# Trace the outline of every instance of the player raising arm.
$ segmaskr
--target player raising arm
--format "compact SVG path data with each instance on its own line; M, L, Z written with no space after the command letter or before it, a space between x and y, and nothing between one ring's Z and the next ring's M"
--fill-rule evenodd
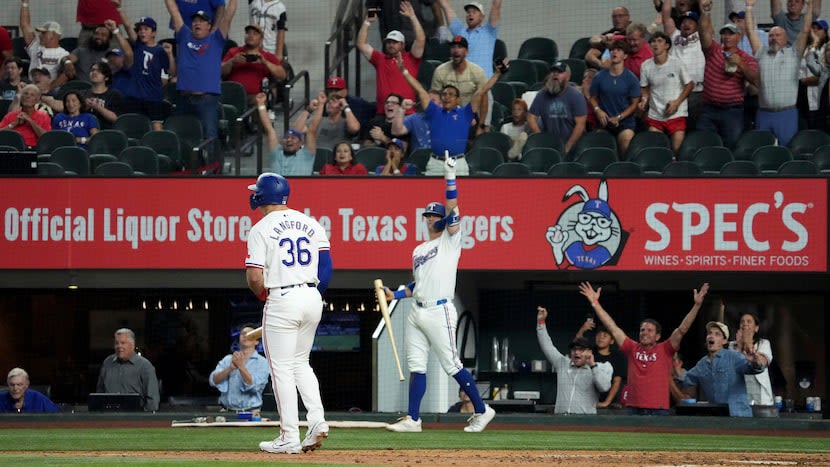
M420 405L427 388L426 371L430 347L434 350L444 371L455 379L472 401L475 412L468 420L469 424L463 430L467 432L482 432L495 415L495 411L483 403L472 376L462 365L454 338L456 332L457 312L453 303L458 265L463 237L460 228L455 166L457 160L445 156L444 164L446 187L446 205L436 202L429 203L423 212L430 238L413 250L413 276L416 281L395 292L385 288L386 300L400 299L411 296L415 298L414 306L407 317L406 325L407 347L407 362L410 375L408 414L386 428L392 432L421 432Z

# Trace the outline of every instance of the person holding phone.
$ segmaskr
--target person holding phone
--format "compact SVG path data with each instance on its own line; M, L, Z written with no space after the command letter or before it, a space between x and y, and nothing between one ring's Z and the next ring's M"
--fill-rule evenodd
M248 104L253 105L256 94L262 91L262 82L264 78L274 81L283 81L286 77L286 71L280 58L263 48L263 29L257 24L249 24L245 29L245 40L242 46L229 49L223 58L221 67L223 80L235 81L241 83L245 89L248 96Z

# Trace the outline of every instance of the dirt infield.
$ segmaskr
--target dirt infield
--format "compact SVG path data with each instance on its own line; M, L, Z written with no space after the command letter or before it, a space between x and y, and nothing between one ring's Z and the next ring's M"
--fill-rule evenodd
M690 466L701 467L720 466L830 466L830 454L774 453L665 452L616 452L564 451L494 451L472 450L325 450L324 448L311 453L292 455L276 455L259 452L237 452L183 451L179 452L161 451L135 452L82 452L74 451L25 454L42 459L57 457L86 457L100 459L112 458L173 460L237 461L261 461L296 464L338 464L370 466L375 465L408 467L429 466L486 466L501 467L513 465L525 466L542 465L589 467L600 465L622 467L649 466ZM11 451L4 454L16 454Z

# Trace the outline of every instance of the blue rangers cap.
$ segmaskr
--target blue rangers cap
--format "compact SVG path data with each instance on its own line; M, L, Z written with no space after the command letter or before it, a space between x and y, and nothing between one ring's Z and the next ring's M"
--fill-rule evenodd
M426 207L422 215L427 216L434 215L443 218L446 216L446 210L444 205L438 202L430 202Z

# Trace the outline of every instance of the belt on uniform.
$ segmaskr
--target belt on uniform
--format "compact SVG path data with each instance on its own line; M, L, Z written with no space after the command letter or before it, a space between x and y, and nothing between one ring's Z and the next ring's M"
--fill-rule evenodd
M765 112L781 112L796 109L796 105L792 105L788 106L771 108L761 108L758 110Z
M424 302L416 301L416 303L418 306L423 308L428 307L442 305L447 303L449 301L446 298L435 301Z
M430 155L432 158L443 161L446 157L443 155L439 155L434 153ZM464 154L458 154L456 155L451 155L450 157L454 159L459 159L464 158Z
M743 102L729 103L722 103L724 104L719 103L707 102L705 100L704 104L707 105L720 109L729 109L741 107L745 106Z
M278 287L273 287L276 289L280 289L280 290L293 288L302 287L316 287L316 284L312 283L298 283L300 284L296 284Z

